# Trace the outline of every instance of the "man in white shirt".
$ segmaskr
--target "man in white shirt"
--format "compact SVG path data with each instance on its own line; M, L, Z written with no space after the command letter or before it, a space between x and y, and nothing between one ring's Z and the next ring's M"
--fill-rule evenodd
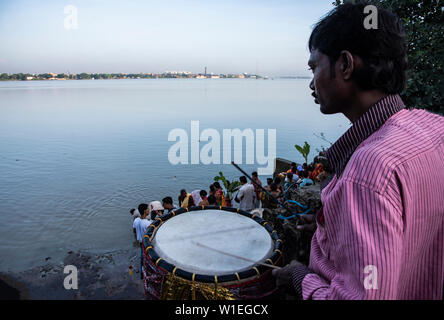
M239 209L247 211L250 211L254 209L255 196L254 187L252 184L247 184L247 179L245 176L241 176L239 180L242 186L239 190L239 191L235 199L236 202L240 203L239 208Z
M202 200L202 199L200 194L202 190L195 190L191 192L191 196L193 197L194 203L197 206Z
M143 203L138 206L138 210L141 215L140 219L139 217L138 217L134 219L133 226L134 233L139 244L141 252L141 258L140 269L141 279L143 279L143 253L142 244L143 236L146 230L146 229L152 221L147 219L146 218L149 212L148 208L148 204Z

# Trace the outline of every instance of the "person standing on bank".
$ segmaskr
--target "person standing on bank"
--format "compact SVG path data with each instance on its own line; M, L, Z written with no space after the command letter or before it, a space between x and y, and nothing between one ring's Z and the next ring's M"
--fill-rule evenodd
M252 186L253 184L255 195L255 205L254 203L255 208L259 208L261 207L262 191L262 187L261 189L262 184L259 178L258 179L258 174L255 170L255 172L252 172L252 178L256 183L251 182Z
M366 29L363 24L365 3L339 5L315 25L309 40L310 57L308 63L313 72L313 79L310 84L315 100L323 114L343 113L353 124L328 150L327 158L334 171L334 177L321 193L322 207L316 215L317 228L312 240L309 267L295 261L280 270L273 270L277 285L297 293L304 299L443 299L444 257L444 161L444 117L423 110L407 109L399 95L405 87L407 63L407 41L405 32L399 18L386 9L378 8L378 29Z
M247 178L245 176L241 176L239 180L242 186L239 190L237 196L236 194L235 200L239 205L239 209L247 211L250 211L254 209L255 198L254 187L252 184L248 184L247 182Z
M138 217L134 220L133 225L134 233L138 242L139 242L141 256L140 254L140 275L142 280L143 278L143 251L142 246L143 236L146 229L152 221L147 219L147 217L149 213L148 205L144 203L142 203L138 206L138 210L142 217Z

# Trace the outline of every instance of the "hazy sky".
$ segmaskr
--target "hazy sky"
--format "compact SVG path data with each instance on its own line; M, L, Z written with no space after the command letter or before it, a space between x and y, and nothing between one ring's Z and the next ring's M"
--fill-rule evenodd
M203 72L206 65L210 73L238 73L243 72L274 76L285 75L311 75L306 64L308 57L307 41L314 23L331 9L333 0L222 0L156 0L128 0L124 1L104 0L0 0L0 72L14 73L21 72L39 73L48 72L160 72L178 70L190 71L194 73ZM74 30L65 28L65 21L69 14L63 11L68 4L76 7L78 28Z

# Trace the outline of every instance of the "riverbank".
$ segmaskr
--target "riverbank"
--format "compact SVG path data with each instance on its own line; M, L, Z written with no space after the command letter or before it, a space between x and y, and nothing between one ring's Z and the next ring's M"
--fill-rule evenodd
M2 299L58 300L93 300L97 299L112 300L144 300L143 282L140 278L140 252L138 247L134 246L127 249L101 253L84 251L68 252L62 262L58 264L51 263L49 258L47 264L21 272L6 272L0 273L0 279ZM273 210L264 210L263 217L272 224L274 228L284 242L284 250L285 264L294 258L308 265L309 253L312 233L297 231L296 224L296 219L278 219L279 214L286 215L285 211L281 208ZM290 195L291 199L311 208L311 213L315 213L321 206L319 185L315 185L293 191ZM68 265L76 266L78 273L78 290L68 290L63 287L64 279L69 274L64 274L64 268ZM133 274L130 275L129 266L133 266Z
M140 249L135 247L130 249L103 253L80 252L68 252L62 263L58 264L49 263L21 272L15 273L9 272L0 274L0 279L2 291L2 299L59 300L93 300L97 299L114 300L139 300L144 298L143 282L140 278ZM69 274L64 274L64 268L68 264L76 267L78 271L78 290L68 290L64 288L64 279ZM129 274L129 265L133 265L133 275Z

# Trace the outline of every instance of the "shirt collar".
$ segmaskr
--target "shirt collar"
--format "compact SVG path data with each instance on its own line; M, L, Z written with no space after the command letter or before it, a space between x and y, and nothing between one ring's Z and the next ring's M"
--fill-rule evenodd
M327 151L327 158L337 176L340 176L345 168L350 158L358 146L372 134L376 131L393 115L404 108L406 108L400 96L396 94L397 95L389 95L378 102L367 110Z

